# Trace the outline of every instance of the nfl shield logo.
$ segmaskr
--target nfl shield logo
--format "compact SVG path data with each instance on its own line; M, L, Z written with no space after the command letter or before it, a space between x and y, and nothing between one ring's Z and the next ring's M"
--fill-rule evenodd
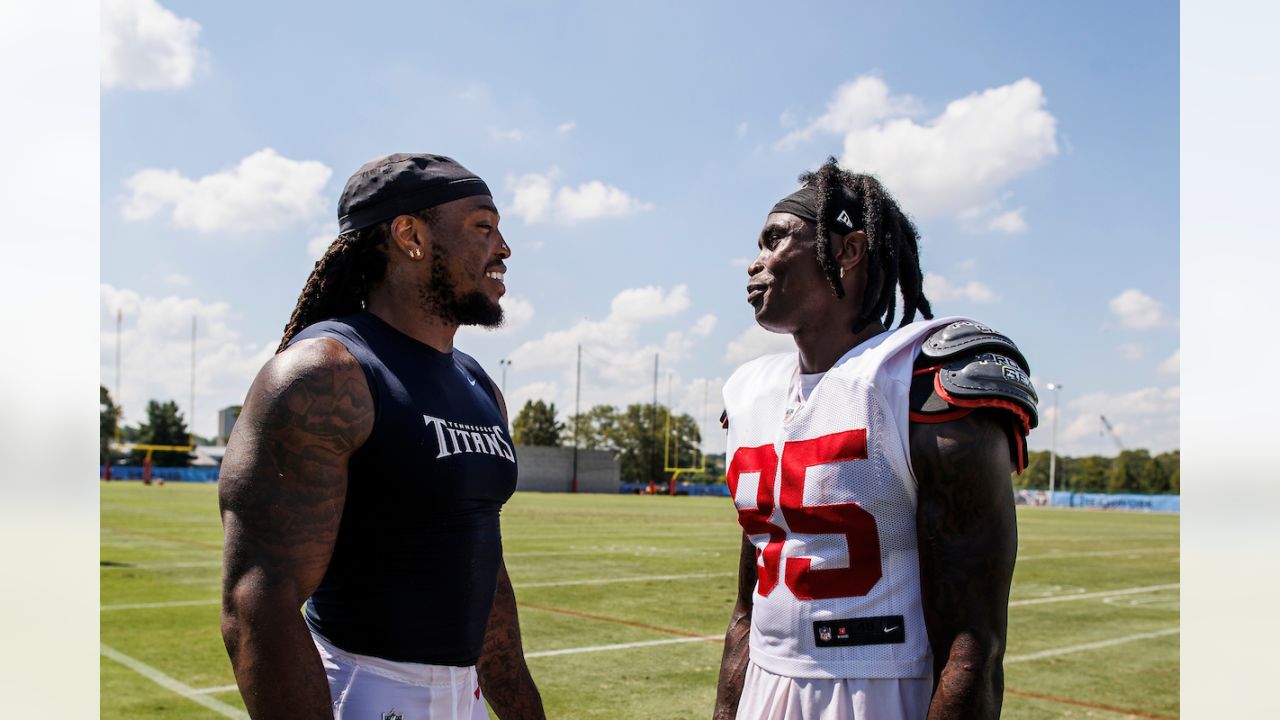
M831 641L832 635L830 627L823 626L819 628L819 636L822 641Z
M403 715L393 710L386 712L382 713L381 720L403 720Z

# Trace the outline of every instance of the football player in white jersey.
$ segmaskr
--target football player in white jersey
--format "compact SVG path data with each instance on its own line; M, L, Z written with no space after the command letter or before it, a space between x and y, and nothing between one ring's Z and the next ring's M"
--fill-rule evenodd
M748 300L761 327L793 336L798 352L763 357L741 366L724 386L730 486L744 531L737 602L727 631L714 717L718 719L994 718L1000 716L1009 588L1016 554L1016 525L1010 475L1025 464L1025 435L1036 423L1036 400L1026 361L1009 339L972 319L934 317L923 291L916 229L878 180L842 170L833 157L816 172L800 176L803 187L774 206L759 237L759 254L748 267ZM902 323L891 332L898 292L904 303Z

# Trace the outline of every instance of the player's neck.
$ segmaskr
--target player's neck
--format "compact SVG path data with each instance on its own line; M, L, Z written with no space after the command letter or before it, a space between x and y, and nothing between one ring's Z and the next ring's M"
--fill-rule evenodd
M799 351L800 371L806 374L825 372L850 350L885 330L884 325L877 321L868 325L855 334L850 328L851 323L834 324L830 322L814 327L803 328L793 333L793 338Z
M381 287L370 292L367 302L367 310L400 332L441 352L453 352L454 338L458 328L456 324L447 323L437 316L426 312L419 297L399 297L387 288Z

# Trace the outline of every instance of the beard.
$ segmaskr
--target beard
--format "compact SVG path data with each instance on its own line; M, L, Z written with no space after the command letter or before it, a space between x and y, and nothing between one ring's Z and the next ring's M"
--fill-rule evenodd
M443 252L438 245L432 248L430 282L420 287L419 292L424 309L447 323L462 326L469 324L493 329L503 323L503 308L478 289L460 295L446 265Z

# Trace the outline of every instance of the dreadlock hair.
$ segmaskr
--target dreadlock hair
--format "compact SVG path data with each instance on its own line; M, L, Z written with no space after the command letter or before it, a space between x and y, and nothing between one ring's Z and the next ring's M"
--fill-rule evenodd
M319 321L356 313L365 307L369 292L383 280L387 265L387 245L393 220L340 234L316 263L297 301L276 352L283 351L292 338L307 327ZM438 215L434 207L414 213L406 213L434 226Z
M854 195L861 207L861 225L867 236L868 272L860 313L852 328L856 334L877 318L889 328L895 316L897 290L900 285L904 303L901 327L913 321L918 310L925 319L933 319L932 309L923 292L923 277L919 262L918 231L887 190L872 175L848 173L840 167L833 155L815 172L804 172L798 179L804 185L815 185L818 192L816 255L819 263L838 299L845 296L831 248L827 218L830 204L843 187Z

